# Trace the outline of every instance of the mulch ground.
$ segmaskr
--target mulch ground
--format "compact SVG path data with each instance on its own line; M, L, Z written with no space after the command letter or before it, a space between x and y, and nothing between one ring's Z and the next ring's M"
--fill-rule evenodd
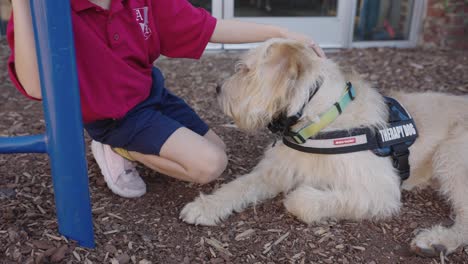
M207 186L199 186L177 181L140 167L140 171L148 185L148 193L140 199L123 199L113 194L107 189L99 170L88 149L87 158L97 247L93 249L82 248L60 236L57 230L52 185L47 155L34 154L0 155L0 263L214 263L366 263L370 264L391 263L468 263L468 248L462 248L445 259L426 259L414 256L408 250L408 243L419 230L439 223L451 225L450 206L433 190L422 190L403 194L403 207L400 215L385 221L329 221L308 226L289 215L282 206L282 196L233 215L219 227L197 227L185 224L178 219L180 209L201 192L207 192L251 170L261 157L263 149L272 141L272 136L264 131L251 135L240 132L228 125L232 122L221 113L214 99L215 86L232 73L239 52L208 53L201 61L162 59L156 63L165 73L168 87L188 101L226 142L230 159L228 168L219 180ZM468 54L458 51L384 48L345 50L329 56L343 64L352 65L384 92L389 89L401 89L409 91L442 91L461 95L468 93ZM44 132L41 104L26 99L14 89L7 76L6 60L9 52L3 39L0 44L0 137Z

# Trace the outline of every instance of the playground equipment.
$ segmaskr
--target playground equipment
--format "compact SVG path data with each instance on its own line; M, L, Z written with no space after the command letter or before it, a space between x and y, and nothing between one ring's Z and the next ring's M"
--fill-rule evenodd
M42 135L37 135L17 137L0 137L0 153L47 153L50 159L59 232L68 238L75 240L82 246L89 247L95 247L92 219L84 141L78 82L76 67L75 54L70 5L70 1L30 0L40 77L44 112L46 124L46 133Z

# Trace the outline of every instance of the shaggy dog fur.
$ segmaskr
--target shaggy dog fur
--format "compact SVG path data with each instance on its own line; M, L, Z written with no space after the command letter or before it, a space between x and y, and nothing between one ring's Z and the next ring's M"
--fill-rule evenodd
M251 204L275 197L280 193L285 193L284 205L289 212L306 223L311 223L329 218L340 219L379 219L395 215L401 207L400 188L409 189L428 186L437 181L441 192L451 203L456 216L455 224L450 227L437 226L419 233L411 243L411 249L416 253L426 256L435 256L441 253L449 254L468 241L468 116L468 98L428 92L407 94L394 92L389 95L399 100L412 115L419 131L419 137L410 149L411 177L401 185L399 176L392 165L391 159L379 157L368 151L334 155L309 154L297 151L279 143L265 151L264 157L252 172L224 185L211 195L202 195L184 207L180 216L185 222L200 225L216 225L235 211L239 212ZM346 71L329 59L320 58L310 49L294 41L277 39L270 41L247 53L237 66L236 73L226 81L219 93L219 101L225 113L234 119L238 127L247 131L263 128L283 111L292 116L307 102L304 113L298 124L302 125L315 118L338 100L344 90L346 82L351 81L356 89L357 97L325 131L356 128L360 126L383 127L388 119L388 110L381 94L355 73ZM312 86L320 79L324 81L317 94L307 103Z

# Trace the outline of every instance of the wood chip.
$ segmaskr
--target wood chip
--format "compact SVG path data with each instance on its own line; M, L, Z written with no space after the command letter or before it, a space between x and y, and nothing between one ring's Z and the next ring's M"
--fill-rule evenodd
M441 251L439 256L440 258L440 262L441 264L445 264L445 256L443 251Z
M32 245L37 248L42 250L46 250L54 247L54 244L53 246L52 242L44 240L34 240L33 242L32 240Z
M123 253L116 257L116 260L117 258L119 264L126 264L130 262L130 257L127 253Z
M266 254L270 251L273 245L273 242L270 242L264 245L264 251L261 253L265 255Z
M99 212L104 211L105 207L96 207L98 208L94 208L93 207L92 212L95 213Z
M58 241L62 241L63 240L62 237L55 236L50 234L46 234L46 236L54 240Z
M69 248L68 247L67 245L62 245L51 257L51 262L57 263L62 261L65 257Z
M268 229L267 232L273 232L280 233L284 231L280 229L279 229Z
M419 70L424 69L424 66L413 62L410 62L409 64L410 66Z
M41 213L41 214L45 215L43 214L46 214L46 211L39 205L36 205L36 206Z
M120 232L120 230L111 230L109 231L103 232L104 235L108 235L113 234Z
M290 234L290 232L287 232L287 233L283 235L274 242L271 245L271 242L267 244L264 246L265 250L261 253L263 254L267 254L272 248L280 243L287 238Z
M243 240L244 239L255 233L255 230L253 229L248 229L241 233L236 236L235 239L237 241Z
M291 258L292 260L296 260L301 258L301 257L305 255L305 252L301 252L296 254L292 257Z
M107 213L108 215L112 217L123 221L124 219L121 217L115 214L111 213Z
M275 241L273 245L278 245L280 243L290 235L290 232L288 232Z
M43 253L43 256L48 257L54 254L58 249L59 248L53 247L51 248L50 248Z
M225 248L224 248L223 244L217 240L212 238L204 238L204 241L209 245L216 249L216 250L229 256L234 256Z
M79 253L78 253L75 251L72 252L72 253L74 257L75 257L77 261L81 261L81 257L80 257Z
M235 129L239 128L234 124L224 124L219 126L222 126L220 127L231 128L237 128Z
M313 230L315 231L313 231L315 235L320 236L328 232L329 229L323 228L324 227L319 227L315 229Z
M361 246L352 246L352 248L357 250L364 251L367 249Z
M215 258L217 257L214 251L210 246L209 249L209 250L212 256Z

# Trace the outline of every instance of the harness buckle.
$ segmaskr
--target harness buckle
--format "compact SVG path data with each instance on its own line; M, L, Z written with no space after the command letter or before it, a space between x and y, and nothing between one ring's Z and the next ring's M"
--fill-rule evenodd
M394 150L392 154L393 167L398 170L401 180L403 181L409 178L410 172L410 168L409 159L410 151L406 148L407 149L399 150Z

